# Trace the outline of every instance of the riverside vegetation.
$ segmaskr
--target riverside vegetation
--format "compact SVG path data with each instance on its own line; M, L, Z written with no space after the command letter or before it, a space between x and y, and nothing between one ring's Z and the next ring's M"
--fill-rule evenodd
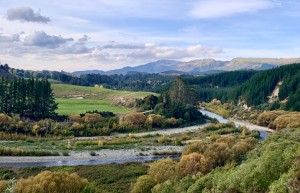
M2 177L0 183L0 188L7 188L10 184L9 179L15 178L16 187L28 188L31 192L42 192L47 190L47 186L36 187L35 181L45 175L44 171L55 172L50 175L53 176L60 176L66 178L73 173L76 172L80 178L80 181L87 179L89 183L84 183L83 187L87 186L89 191L102 192L114 192L112 193L130 192L134 183L138 177L146 174L150 163L129 163L125 164L115 164L91 166L78 166L52 167L48 168L44 167L32 167L16 169L6 168L1 168L0 173ZM138 143L140 147L152 145L178 145L182 146L185 143L191 143L188 141L199 141L191 144L191 149L197 149L198 143L209 144L213 141L221 141L223 136L230 136L238 141L245 139L251 140L254 145L258 142L259 136L256 132L250 132L245 128L236 128L230 123L227 124L223 124L213 125L197 131L183 134L173 134L169 136L158 136L160 135L151 136L137 137L133 135L129 135L128 137L112 137L112 139L99 139L77 140L71 147L72 149L89 150L96 149L107 146L119 144L120 146L125 146L131 142ZM31 148L35 148L34 144L37 143L35 147L42 146L50 150L52 142L60 144L63 141L50 141L32 142L26 145L32 144ZM57 192L62 191L60 184L57 180L56 182ZM46 184L50 180L50 178L45 178L42 184ZM185 149L183 153L185 154L192 150ZM67 150L67 139L65 142L65 147ZM25 142L21 145L26 147ZM34 187L40 189L33 190Z

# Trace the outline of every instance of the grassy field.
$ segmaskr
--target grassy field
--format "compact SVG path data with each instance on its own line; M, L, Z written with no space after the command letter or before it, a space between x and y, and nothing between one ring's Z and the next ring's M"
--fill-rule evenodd
M148 95L154 94L157 95L155 93L147 92L139 92L123 91L107 89L106 88L92 87L78 86L63 84L52 84L52 86L55 97L60 98L72 98L75 96L84 95L84 98L95 99L106 99L111 100L115 98L121 97L126 99L133 98L142 98Z
M153 94L158 95L150 92L136 92L113 90L104 88L96 87L90 87L78 86L63 84L52 84L53 92L57 102L59 103L58 108L56 112L61 115L76 114L83 113L89 110L108 111L113 112L117 114L125 114L133 110L125 106L131 104L138 98L142 98L148 95Z
M56 100L55 100L58 104L58 108L56 112L61 115L78 114L83 113L90 110L107 111L114 112L112 113L119 114L124 114L128 113L132 111L132 109L126 107L120 106L116 106L111 104L111 101L104 99L105 100L97 99L78 99L60 98L56 98Z

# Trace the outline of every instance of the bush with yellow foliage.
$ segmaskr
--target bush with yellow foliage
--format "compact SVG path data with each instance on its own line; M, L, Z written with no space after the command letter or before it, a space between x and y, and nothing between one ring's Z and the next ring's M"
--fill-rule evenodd
M23 178L19 179L16 186L14 190L15 193L77 193L88 192L92 193L93 192L92 188L90 188L87 180L81 178L75 173L57 172L44 171L36 175L23 180Z
M156 183L152 177L148 175L144 175L144 176L139 177L134 185L133 190L132 188L131 193L151 193L151 189L156 185Z
M175 163L172 159L168 158L166 159L159 160L151 164L148 171L148 175L154 179L157 183L160 183L165 181L171 177L172 176L174 176L175 170Z
M274 123L276 130L280 130L286 128L300 128L300 112L291 112L278 116L274 121Z
M204 156L204 155L197 153L194 152L187 155L182 156L178 164L177 165L177 174L182 177L191 174L189 175L194 175L199 173L202 174L202 175L207 173L211 168L211 166L209 162Z
M120 121L120 125L123 126L128 127L139 128L143 126L144 126L144 124L146 120L147 116L142 113L134 112L135 113L131 113L123 117L122 118Z

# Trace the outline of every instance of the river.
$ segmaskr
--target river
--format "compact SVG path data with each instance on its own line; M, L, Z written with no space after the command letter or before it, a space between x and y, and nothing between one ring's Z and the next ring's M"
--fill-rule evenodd
M45 166L47 167L56 166L64 166L87 165L107 164L114 163L141 162L151 161L161 159L168 156L153 156L151 151L146 152L144 151L140 151L137 149L132 149L128 150L124 149L125 150L102 150L95 152L99 155L91 157L88 152L73 152L68 156L61 156L29 157L0 157L0 166L15 167ZM262 127L243 121L230 119L226 119L221 116L211 112L207 111L203 109L198 110L203 114L216 119L221 123L225 123L232 122L237 126L245 126L251 130L255 130L259 131L262 139L265 139L269 134L269 132L274 132L266 127ZM205 124L181 128L166 129L162 130L147 132L138 133L133 135L139 136L159 134L163 135L167 135L177 133L181 133L185 132L192 131L203 128L211 124L210 122ZM155 151L159 150L162 151L179 151L183 148L181 146L177 146L169 147L162 146L158 147L155 147ZM173 158L178 158L180 155L174 155ZM120 134L117 136L121 136L125 134ZM97 136L92 138L97 139ZM145 154L142 157L141 154Z
M240 127L244 126L248 128L250 130L254 130L259 131L260 135L261 138L264 139L270 134L268 133L271 133L275 131L270 129L269 128L260 126L244 121L232 119L228 119L224 118L221 116L206 110L202 108L202 109L198 110L204 115L206 115L212 118L218 119L217 120L221 123L225 123L232 122L236 125L234 126Z

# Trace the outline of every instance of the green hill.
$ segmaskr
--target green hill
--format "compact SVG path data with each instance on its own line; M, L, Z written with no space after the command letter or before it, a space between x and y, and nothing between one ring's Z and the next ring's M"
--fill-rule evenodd
M150 95L156 93L146 92L136 92L113 90L100 87L90 87L78 86L63 84L52 84L53 92L57 102L59 103L57 113L62 114L74 114L83 113L89 110L108 111L113 112L117 114L122 114L134 111L130 108L134 105L135 100Z

